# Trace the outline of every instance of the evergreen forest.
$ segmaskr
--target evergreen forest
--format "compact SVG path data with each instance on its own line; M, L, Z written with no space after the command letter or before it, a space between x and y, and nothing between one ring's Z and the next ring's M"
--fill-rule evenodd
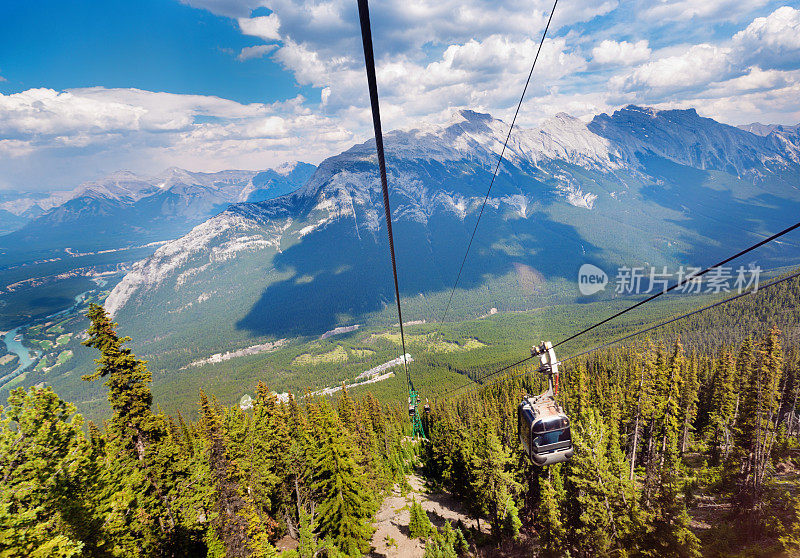
M597 351L563 366L559 402L570 416L575 455L568 462L545 468L535 467L523 452L517 434L517 408L524 395L544 391L547 380L532 367L436 401L422 419L428 439L413 438L405 401L381 401L367 390L357 395L344 390L335 398L294 395L280 399L265 384L258 385L251 409L224 406L201 390L192 413L167 415L154 406L148 363L138 358L100 305L90 306L86 345L96 351L96 370L82 379L105 384L110 412L103 425L85 422L74 406L43 385L12 391L0 420L0 557L272 557L299 558L379 555L373 536L375 516L387 494L407 491L409 475L419 475L430 492L449 494L461 503L470 522L435 522L414 498L409 499L406 534L423 546L425 557L486 556L787 556L800 547L800 408L800 355L796 344L797 320L785 312L756 312L767 300L774 308L790 309L800 290L797 279L777 288L713 310L650 338Z

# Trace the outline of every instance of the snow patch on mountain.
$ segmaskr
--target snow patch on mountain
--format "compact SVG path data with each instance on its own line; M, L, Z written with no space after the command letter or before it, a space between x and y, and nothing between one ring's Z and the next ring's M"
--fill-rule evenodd
M445 126L430 125L404 132L400 131L387 134L387 150L396 155L410 159L428 159L443 162L464 159L488 169L493 167L502 151L509 125L488 115L467 110L462 110L455 113ZM560 113L546 121L537 129L527 129L516 127L511 134L504 156L505 160L515 163L523 162L537 164L556 159L593 169L617 169L621 165L609 140L592 132L584 122L565 113Z
M567 202L576 207L579 207L591 210L594 206L594 203L598 196L595 194L588 192L584 193L579 185L569 183L571 184L563 184L559 185L559 189L565 194Z
M15 215L20 216L33 210L47 211L62 204L74 196L74 191L60 191L53 192L48 195L42 196L35 193L30 193L24 194L20 197L0 203L0 209L6 210Z
M467 198L459 195L454 195L452 196L443 194L438 198L445 201L445 207L455 213L462 222L465 219L468 207L469 206Z
M609 171L623 167L609 140L592 132L584 122L565 113L559 113L554 117L545 121L538 130L524 131L518 135L512 134L512 139L516 139L515 145L517 156L532 161L537 164L549 160L559 160L587 168Z
M514 208L515 213L519 215L520 218L525 219L528 215L528 209L532 202L525 196L521 194L517 194L513 195L510 195L503 198L504 202Z
M275 170L279 175L287 176L293 172L294 172L297 167L300 163L299 161L288 161L279 165Z
M235 238L225 242L221 245L213 248L210 257L213 262L219 262L228 260L236 256L237 253L248 250L255 250L262 249L275 244L269 240L265 239L258 235L244 236Z
M197 298L197 303L201 303L211 299L212 295L216 293L216 291L212 291L210 292L202 292Z

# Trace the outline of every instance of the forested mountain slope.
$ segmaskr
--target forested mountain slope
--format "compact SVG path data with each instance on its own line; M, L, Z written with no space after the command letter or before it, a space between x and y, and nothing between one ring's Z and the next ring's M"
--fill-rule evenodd
M362 556L370 551L371 521L381 499L396 482L400 487L415 460L433 490L445 490L461 500L467 513L484 525L483 530L442 523L435 529L417 503L410 502L409 535L425 540L426 556L573 555L688 556L771 556L800 547L800 484L795 473L800 453L797 399L800 392L800 353L789 335L750 311L767 303L775 310L790 310L800 291L799 278L699 315L720 327L730 315L733 343L713 341L700 330L665 331L662 337L600 351L563 367L560 400L569 413L577 453L571 461L544 469L534 467L522 452L517 436L516 408L523 395L543 390L543 379L536 371L435 402L423 423L430 441L411 442L404 404L384 407L371 395L356 400L345 390L333 404L327 397L280 400L261 383L251 410L224 407L200 391L197 420L153 412L148 367L125 347L101 306L93 305L87 345L101 351L96 373L85 379L105 381L113 417L102 429L90 423L85 434L80 417L48 387L14 390L0 422L0 460L5 476L0 502L4 528L0 533L0 548L11 558L57 549L61 556L323 556ZM696 335L696 350L687 351L675 333ZM798 327L787 311L780 320L786 330Z

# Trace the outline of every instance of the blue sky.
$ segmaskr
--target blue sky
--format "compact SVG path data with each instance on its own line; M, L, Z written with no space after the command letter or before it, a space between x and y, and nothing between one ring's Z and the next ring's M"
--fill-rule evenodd
M28 190L65 189L123 168L150 175L170 166L209 171L231 168L268 168L289 160L319 161L371 136L371 131L355 0L242 0L38 1L0 2L0 189ZM735 125L755 121L790 124L800 122L800 10L797 2L762 0L626 0L561 0L520 117L522 126L533 126L561 111L585 119L633 103L662 107L696 107L701 114ZM552 2L548 0L372 0L371 6L385 129L446 121L455 110L467 107L507 119L513 111Z
M7 94L40 87L62 90L92 86L111 88L133 88L182 94L214 95L242 103L271 102L293 97L299 93L308 94L307 88L298 86L292 75L267 56L240 61L236 58L243 48L264 43L257 37L243 35L235 19L220 16L176 2L163 0L139 0L135 2L116 0L97 2L49 0L24 2L5 2L0 9L0 47L1 73L7 81L0 83L0 92Z

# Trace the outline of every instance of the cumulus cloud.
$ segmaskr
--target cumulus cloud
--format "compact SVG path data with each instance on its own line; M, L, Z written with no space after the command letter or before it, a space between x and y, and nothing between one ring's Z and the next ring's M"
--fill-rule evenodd
M201 9L205 9L213 13L233 18L246 17L250 15L253 10L264 5L263 0L179 0L184 4Z
M758 17L743 30L734 35L733 42L744 62L757 63L762 68L792 69L800 68L800 10L788 6L784 6L765 17Z
M663 91L673 91L689 89L716 81L730 75L734 69L730 56L731 48L708 44L699 44L691 47L681 54L673 56L667 56L639 66L626 75L616 76L611 80L611 87L625 91L634 91L642 89L655 89Z
M188 4L230 18L243 34L265 43L242 48L235 57L241 62L269 55L309 94L272 104L246 104L211 96L170 94L130 89L89 88L60 91L37 89L0 97L0 177L34 176L49 164L63 181L88 169L110 172L122 167L149 172L171 164L205 171L226 168L263 168L291 158L316 162L372 135L356 5L350 0L181 0ZM702 114L733 123L756 120L789 123L800 114L800 12L794 7L765 10L766 0L646 1L590 0L559 5L536 67L519 122L531 126L560 111L585 119L627 103L697 107ZM552 0L384 0L372 6L372 26L385 129L416 126L423 121L444 121L458 108L472 108L506 119L512 115L552 6ZM651 41L630 38L629 20L642 22L637 32ZM255 8L267 8L269 15L256 15Z
M249 18L238 18L238 24L243 34L251 36L255 36L267 40L280 40L281 36L279 32L280 25L280 21L275 13L265 16L261 16Z
M737 123L759 122L764 123L800 123L800 82L795 81L785 86L750 92L728 91L721 95L708 95L704 93L679 100L654 103L657 108L697 108L702 115L722 121ZM731 120L731 115L735 115L735 120Z
M663 54L657 52L653 60L610 78L609 83L611 89L623 93L639 93L641 97L652 99L681 92L694 96L705 90L707 94L720 95L782 87L797 80L797 75L786 71L800 68L800 11L787 6L776 9L767 16L756 18L743 29L735 34L728 40L715 44L705 43L690 46L676 53L674 48L665 49Z
M651 53L647 40L640 40L634 43L623 41L619 42L606 39L592 49L592 57L593 61L599 64L611 64L627 66L639 63L648 59Z
M31 89L20 93L9 95L0 95L0 133L8 138L19 138L49 135L66 135L84 131L96 130L109 131L136 130L149 127L163 129L175 123L171 117L168 122L158 119L148 118L146 109L117 102L89 99L66 92L61 93L48 89Z
M211 171L233 168L261 169L277 165L291 157L318 163L322 156L345 149L354 142L353 134L337 119L310 112L302 96L275 104L244 104L211 96L169 94L132 89L109 89L96 87L59 92L48 89L35 89L12 95L0 95L0 173L6 182L28 190L33 186L70 186L100 174L124 168L146 173L154 173L165 167L175 165L198 170Z
M243 48L237 57L237 60L244 61L262 57L277 48L277 44L269 44L267 45L258 45Z

